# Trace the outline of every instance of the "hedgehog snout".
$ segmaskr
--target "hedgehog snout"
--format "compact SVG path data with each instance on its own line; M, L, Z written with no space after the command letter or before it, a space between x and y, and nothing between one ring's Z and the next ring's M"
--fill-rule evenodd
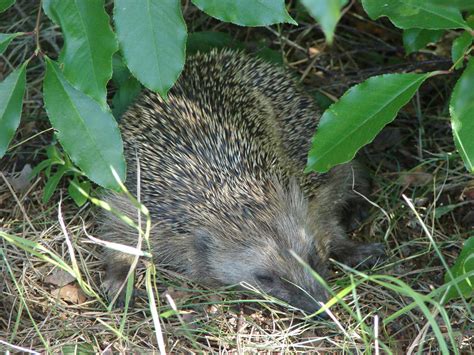
M265 272L260 271L254 274L255 282L261 290L287 303L292 307L303 311L309 315L315 313L321 308L321 304L326 303L329 298L329 295L325 288L306 270L300 270L301 274L292 281L290 280L291 275L285 273L288 277L278 275L278 273L269 271ZM318 318L324 315L319 313Z
M311 315L315 313L320 310L322 304L326 303L329 298L329 294L325 290L321 289L316 293L309 294L303 291L304 290L299 290L291 295L291 299L289 301L290 305L299 309L305 312L306 314ZM322 312L315 317L322 318L326 318L327 316L326 312Z

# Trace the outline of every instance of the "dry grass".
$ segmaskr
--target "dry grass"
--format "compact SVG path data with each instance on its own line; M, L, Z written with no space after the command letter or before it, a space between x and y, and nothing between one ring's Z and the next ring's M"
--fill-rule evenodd
M391 257L382 265L365 275L334 264L334 277L330 283L334 291L342 296L342 301L332 307L327 321L305 319L302 314L290 311L253 294L238 292L232 289L206 290L164 270L158 270L156 281L162 333L169 352L324 352L373 353L438 352L443 344L436 337L435 328L442 334L449 349L472 354L474 340L472 304L465 300L452 301L439 307L440 292L436 291L443 283L445 268L435 245L448 265L453 264L464 241L473 230L473 179L465 170L453 146L446 107L452 85L451 78L436 78L427 83L416 97L374 143L360 153L374 176L373 207L369 218L353 237L362 240L385 241ZM86 237L86 233L95 235L95 210L89 203L79 210L71 201L62 184L48 205L41 202L45 180L43 175L28 183L19 174L26 164L35 165L44 158L44 149L53 139L42 107L41 94L43 63L35 59L28 67L28 85L21 128L16 135L13 147L0 162L0 270L0 350L70 352L77 346L84 352L131 352L158 351L157 339L146 297L139 297L137 305L124 316L123 311L109 311L99 291L103 269L99 260L100 248ZM373 23L361 17L361 11L355 6L344 17L333 48L326 47L322 34L310 20L299 19L300 27L285 26L262 29L239 28L211 20L187 4L185 12L190 31L215 30L227 32L256 52L261 51L261 44L282 54L286 65L293 69L309 91L337 97L351 85L369 76L392 71L427 70L449 66L449 60L442 46L415 56L405 57L401 45L399 32L387 25ZM29 31L33 30L37 7L29 1L19 1L16 6L0 16L0 32ZM0 61L1 72L3 77L30 56L35 46L33 36L22 36L15 40ZM41 37L43 48L54 57L61 44L59 30L43 18ZM69 280L54 262L81 276L82 280ZM145 272L142 266L137 277L139 289L145 290Z

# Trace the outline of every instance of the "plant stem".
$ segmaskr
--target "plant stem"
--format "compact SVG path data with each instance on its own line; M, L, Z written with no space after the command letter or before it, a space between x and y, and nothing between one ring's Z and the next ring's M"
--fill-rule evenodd
M36 48L34 53L36 56L41 55L43 55L41 48L40 43L39 37L40 29L39 30L40 25L42 10L42 0L40 0L39 3L38 11L36 19L35 27L33 33L34 31L35 36Z

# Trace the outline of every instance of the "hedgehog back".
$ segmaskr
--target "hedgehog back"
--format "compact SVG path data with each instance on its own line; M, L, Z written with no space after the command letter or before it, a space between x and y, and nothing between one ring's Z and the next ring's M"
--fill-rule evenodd
M310 100L304 95L299 95L292 79L283 70L238 52L225 51L197 55L190 58L177 84L172 88L166 101L153 92L146 91L130 110L125 114L121 121L128 167L127 186L136 192L136 173L137 157L140 164L142 201L147 205L157 223L178 233L190 233L193 227L211 225L223 220L238 227L245 215L254 213L272 202L268 198L272 179L288 177L295 174L295 170L302 170L309 140L297 135L299 131L313 133L317 116ZM303 154L302 158L294 160L290 157Z

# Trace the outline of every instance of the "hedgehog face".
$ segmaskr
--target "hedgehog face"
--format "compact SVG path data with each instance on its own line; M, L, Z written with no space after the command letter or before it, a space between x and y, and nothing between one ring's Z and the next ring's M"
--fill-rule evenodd
M295 258L294 254L298 255L305 263L309 265L324 279L328 273L325 261L319 254L315 244L315 240L311 234L306 232L305 228L296 226L295 219L290 216L282 216L277 223L251 231L247 227L240 230L229 229L218 234L209 233L201 234L198 239L204 242L199 248L200 258L205 258L205 268L202 273L218 283L226 285L239 284L248 284L293 306L304 311L309 314L316 312L320 307L320 302L327 302L328 296L325 287L318 282L308 269Z
M320 302L327 302L328 296L325 287L318 282L308 269L297 260L295 254L305 263L310 266L324 279L328 273L326 263L326 246L321 244L314 231L318 230L308 213L308 205L297 184L292 181L286 189L275 179L271 179L265 196L267 203L258 205L256 201L248 205L260 206L249 211L236 205L231 213L227 213L221 221L214 223L210 228L202 229L195 234L196 260L204 260L201 272L204 278L210 278L209 283L218 283L226 285L245 283L251 285L308 313L313 313L320 308Z
M324 286L318 282L308 269L301 264L289 250L280 250L272 255L265 258L267 260L262 260L262 264L256 267L252 274L253 280L252 284L256 286L263 291L273 296L286 302L290 305L304 311L309 314L316 312L320 307L320 302L325 303L328 299L328 294ZM328 274L327 268L324 264L319 262L315 266L314 261L318 259L315 249L312 249L313 254L299 255L301 259L311 266L317 273L323 280Z

